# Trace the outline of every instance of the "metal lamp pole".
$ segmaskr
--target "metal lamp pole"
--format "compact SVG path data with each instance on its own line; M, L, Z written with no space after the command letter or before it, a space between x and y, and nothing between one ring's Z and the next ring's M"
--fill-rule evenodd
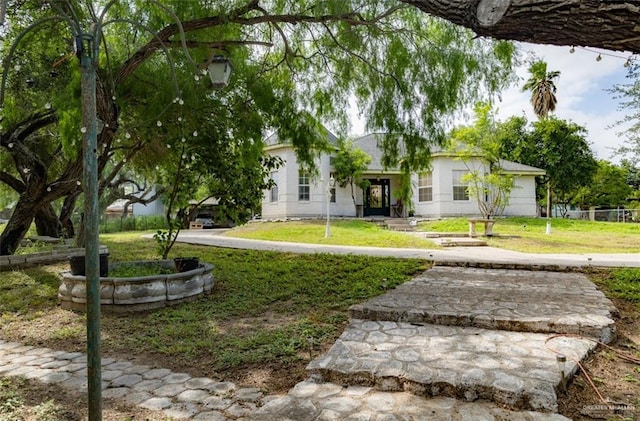
M335 185L335 179L331 175L327 185L326 192L326 199L327 204L326 215L326 219L325 238L329 238L331 236L330 227L330 209L331 195L331 191Z
M92 25L89 31L83 30L80 22L70 17L62 10L60 15L38 20L21 32L13 43L3 65L0 87L0 109L4 102L4 95L10 61L16 50L18 45L27 33L46 22L54 20L62 20L69 23L75 38L77 56L80 62L81 74L81 98L84 171L83 178L85 229L85 257L87 334L88 421L102 421L102 398L100 310L99 231L98 158L97 138L98 134L97 115L96 86L100 39L104 15L117 0L110 0L106 5L98 21ZM209 62L208 69L214 89L220 89L228 84L233 68L229 60L217 55ZM187 58L195 64L188 53L183 30L179 19L173 12L154 0L150 0L158 5L175 19L180 30L180 36ZM7 1L0 0L0 24L4 23Z
M80 33L77 37L76 43L81 69L81 95L82 105L84 164L84 180L85 248L86 295L87 325L87 367L88 389L88 413L90 421L100 421L102 417L101 372L100 307L99 252L99 219L98 196L96 89L96 74L97 46L95 34Z

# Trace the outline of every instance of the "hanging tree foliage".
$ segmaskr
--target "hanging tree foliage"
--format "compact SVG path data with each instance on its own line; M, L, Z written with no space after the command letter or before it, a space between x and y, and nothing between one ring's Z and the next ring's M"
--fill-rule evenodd
M403 159L409 168L420 168L429 158L429 146L440 143L457 110L504 87L511 79L514 49L510 43L478 38L470 31L425 14L406 4L385 0L275 1L244 0L204 2L175 0L114 2L103 12L104 3L74 0L8 1L6 29L0 48L6 77L0 134L0 180L19 194L13 216L0 237L0 254L11 254L38 213L81 192L82 155L80 141L79 74L68 20L53 18L62 14L77 20L81 27L90 28L104 12L103 40L100 51L97 87L98 115L103 128L98 137L98 167L101 192L118 188L119 175L124 169L152 177L156 165L164 165L168 146L185 135L187 142L202 146L196 158L213 188L222 184L229 170L251 166L250 174L260 177L260 159L265 131L275 129L281 139L291 139L302 162L311 163L314 148L324 143L317 122L332 122L342 130L348 128L347 98L353 97L368 129L390 134L382 142L388 163L398 159L398 140L404 143ZM223 53L234 63L235 71L230 87L214 93L204 71L214 55ZM39 22L8 53L24 28ZM235 198L225 196L222 201L231 207ZM196 139L188 135L198 129L203 135ZM74 198L63 209L74 209ZM254 187L260 182L247 180ZM230 154L216 153L228 149Z

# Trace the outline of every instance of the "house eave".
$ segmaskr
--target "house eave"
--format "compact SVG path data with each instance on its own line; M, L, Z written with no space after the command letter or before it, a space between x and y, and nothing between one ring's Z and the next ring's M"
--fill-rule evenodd
M501 171L505 174L509 175L522 176L544 176L546 175L546 171L503 171L505 170Z

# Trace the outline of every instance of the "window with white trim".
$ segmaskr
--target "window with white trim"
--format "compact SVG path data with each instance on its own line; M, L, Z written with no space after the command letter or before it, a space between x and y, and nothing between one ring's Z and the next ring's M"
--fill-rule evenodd
M432 185L432 175L431 171L426 173L419 174L418 183L418 202L429 202L433 200Z
M306 171L301 169L299 170L298 193L298 201L310 201L310 180L309 173Z
M278 188L278 173L279 172L275 171L270 173L270 179L272 182L272 186L270 192L270 202L277 202L278 200L279 193Z
M338 183L334 181L334 187L330 189L330 201L331 203L335 203L336 201L336 190L335 185ZM335 175L334 173L330 173L330 178L334 178L335 181Z
M452 170L453 201L469 201L468 183L464 181L463 182L464 178L469 172L465 170Z

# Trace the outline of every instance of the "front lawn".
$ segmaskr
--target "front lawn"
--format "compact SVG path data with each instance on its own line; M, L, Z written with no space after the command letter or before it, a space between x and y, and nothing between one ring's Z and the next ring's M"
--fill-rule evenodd
M106 356L136 358L178 371L187 371L196 377L205 376L247 382L244 377L256 367L266 370L277 370L291 365L299 367L292 377L279 380L283 387L290 387L292 379L301 380L310 354L315 356L336 340L348 318L349 305L362 302L408 280L429 267L429 263L421 260L314 254L301 255L261 251L226 249L177 243L170 256L195 256L214 265L215 286L212 295L193 302L151 312L128 315L103 314L102 323L103 351ZM64 264L4 273L0 289L0 338L40 346L73 351L85 351L85 315L60 309L57 298L58 272L66 268ZM141 238L140 233L102 234L99 241L109 247L111 261L157 259L154 240Z
M429 267L429 262L421 260L316 254L301 255L176 244L171 256L194 256L214 264L216 283L213 294L196 301L150 312L126 315L102 315L102 339L104 356L185 372L195 377L204 377L235 382L239 385L258 387L269 393L282 393L307 376L305 369L308 362L328 349L343 329L348 319L348 308L412 278ZM59 308L57 298L58 272L69 267L65 263L20 271L3 272L0 284L0 339L36 346L69 351L86 352L86 316ZM640 284L640 268L597 270L589 275L616 304L622 314L618 322L618 341L598 350L586 364L586 369L597 381L599 393L617 399L639 395L637 366L615 356L622 353L639 358ZM45 385L19 378L0 378L0 419L76 420L78 414L86 413L86 396L78 396L55 385ZM111 261L155 259L155 241L141 238L140 233L102 234L100 242L109 246ZM585 405L599 403L598 398L579 375L572 383L567 393L559 397L560 413L576 420ZM105 415L109 420L134 419L163 420L162 414L112 403L108 399L105 403Z
M229 231L224 235L233 237L275 241L285 241L303 243L354 246L386 247L401 248L438 248L432 241L400 232L394 232L374 223L355 219L348 220L331 220L330 225L331 234L330 238L325 238L326 221L320 220L309 220L278 222L254 222L239 226Z
M493 231L496 236L487 241L490 246L523 252L542 253L640 253L640 223L627 223L596 222L562 219L552 219L552 234L546 235L546 219L536 218L502 218L496 220ZM362 220L339 220L331 221L331 237L325 239L325 222L318 220L303 220L283 222L256 222L237 227L224 234L228 236L263 240L356 246L389 247L430 249L439 248L434 242L418 235L390 231L376 224ZM423 232L460 233L468 233L468 225L467 218L451 218L434 221L422 221L418 223L418 230Z
M634 223L624 223L589 221L566 219L551 219L551 234L546 234L546 219L540 218L505 218L496 220L493 231L497 236L488 241L490 246L525 252L538 253L640 253L640 224ZM453 218L429 222L422 222L418 225L421 231L453 232L468 232L467 218Z

